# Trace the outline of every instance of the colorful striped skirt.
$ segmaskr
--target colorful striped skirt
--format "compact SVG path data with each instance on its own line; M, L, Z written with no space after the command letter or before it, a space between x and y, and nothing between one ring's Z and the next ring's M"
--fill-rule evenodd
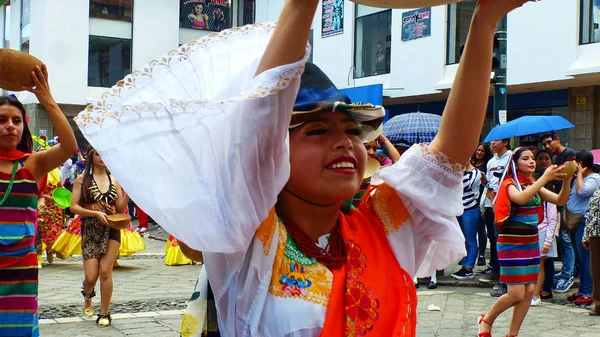
M0 257L0 306L0 336L30 336L35 337L39 336L38 317L38 262L33 239L31 243L23 243L23 250L29 251L24 256ZM14 244L12 248L17 248L18 244Z
M540 266L540 253L538 231L537 226L533 226L526 224L517 222L507 221L501 228L498 237L497 245L498 257L500 265L500 282L508 284L533 284L537 283Z

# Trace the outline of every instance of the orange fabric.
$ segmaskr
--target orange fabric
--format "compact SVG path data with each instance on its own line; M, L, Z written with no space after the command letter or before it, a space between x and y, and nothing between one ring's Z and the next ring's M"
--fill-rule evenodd
M496 199L495 208L495 223L497 227L501 227L506 220L510 217L512 204L508 195L508 187L512 185L516 186L514 178L507 175L501 184L498 190L498 194ZM519 182L524 190L527 186L532 184L532 180L520 175L517 175ZM539 222L542 222L544 218L544 208L540 206L538 214Z
M331 294L324 326L320 336L324 337L335 336L379 336L414 337L416 333L416 315L417 295L411 276L400 267L386 237L383 226L373 211L371 204L367 202L358 210L353 210L350 216L340 215L340 221L342 236L346 244L347 260L344 266L332 271L334 276Z

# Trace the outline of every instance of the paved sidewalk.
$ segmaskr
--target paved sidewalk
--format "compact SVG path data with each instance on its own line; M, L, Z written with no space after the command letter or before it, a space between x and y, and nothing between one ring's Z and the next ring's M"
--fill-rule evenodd
M482 313L488 310L495 301L487 294L486 289L444 287L434 291L419 291L418 323L417 337L475 337L477 333L476 319ZM183 311L166 311L164 312L137 313L114 316L113 326L106 328L96 327L94 320L84 320L79 317L67 319L49 320L41 321L41 336L68 336L77 337L100 336L113 337L120 336L177 337ZM586 310L554 304L544 303L539 307L531 308L519 337L600 337L600 318L588 316ZM494 327L494 336L504 336L507 332L512 312L505 312L497 321ZM441 311L428 311L429 304L439 307Z
M111 311L115 313L125 313L146 311L180 309L185 307L186 302L192 294L200 269L200 265L171 267L164 265L164 242L145 238L148 250L134 255L128 258L118 259L121 267L114 270L113 274L114 290ZM82 297L80 292L83 278L83 266L80 258L75 257L65 261L57 259L52 265L44 263L40 273L39 298L40 318L70 317L78 315L81 311ZM100 283L96 287L97 296L94 300L98 309L100 298Z

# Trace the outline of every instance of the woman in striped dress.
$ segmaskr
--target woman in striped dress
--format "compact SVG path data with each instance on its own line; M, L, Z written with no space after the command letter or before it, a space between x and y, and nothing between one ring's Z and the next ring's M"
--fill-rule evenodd
M497 244L498 255L500 264L500 282L508 284L508 292L497 300L489 312L480 316L478 320L479 332L479 337L491 337L491 328L497 317L505 311L514 306L514 310L508 337L518 336L520 328L529 309L537 281L540 268L540 253L538 231L538 225L543 218L542 200L557 205L565 205L568 199L570 182L571 177L566 177L566 173L561 173L561 168L555 165L549 167L537 182L533 177L536 167L536 162L533 154L528 148L518 148L514 153L503 178L494 203L495 209L495 223L500 229ZM547 183L558 178L566 178L565 186L558 195L544 188Z
M38 282L38 266L35 245L37 218L36 210L38 202L39 186L45 186L44 179L47 173L60 165L77 150L75 136L67 120L52 97L49 89L47 71L45 65L36 69L32 76L36 87L27 89L35 94L48 114L62 143L48 150L32 154L32 138L27 123L26 111L21 103L14 97L0 96L0 310L0 336L39 336L37 308Z

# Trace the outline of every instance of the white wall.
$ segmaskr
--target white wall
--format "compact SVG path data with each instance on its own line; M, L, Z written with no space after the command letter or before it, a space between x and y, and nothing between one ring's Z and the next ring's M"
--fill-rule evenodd
M575 61L579 44L579 1L546 0L541 2L527 4L509 15L508 24L508 84L511 85L567 79L565 70Z
M343 34L324 38L321 37L322 7L320 3L313 23L313 42L314 46L313 51L313 62L322 69L339 88L354 87L353 81L354 49L354 26L355 8L354 3L345 1L344 12L344 30ZM349 78L348 75L352 67L352 72ZM350 78L350 84L347 83Z
M178 47L179 43L179 0L150 0L138 1L134 1L133 20L133 57L132 62L133 70L140 68L152 60L158 58L162 55Z
M409 96L437 92L433 86L440 81L444 75L445 70L446 50L447 6L432 7L431 20L431 36L403 42L401 38L402 24L402 14L405 10L394 10L392 24L391 84L390 88L404 88L400 91L395 91L394 96ZM389 88L384 85L384 89Z
M10 49L20 50L21 48L20 38L21 32L20 28L21 18L21 0L15 0L11 1L10 36Z
M89 1L55 0L50 1L44 0L31 0L31 31L30 54L37 57L48 65L49 79L53 94L57 102L71 104L86 104L87 74L88 62L89 10Z
M437 6L432 9L432 36L405 42L401 42L401 13L409 10L394 10L392 19L391 74L357 79L347 77L354 63L355 5L351 2L345 2L344 34L323 39L321 37L321 5L319 5L313 26L314 30L314 62L322 68L338 87L358 86L382 83L387 95L395 97L417 96L438 93L442 90L450 88L457 69L457 65L446 66L447 14L447 6ZM509 64L508 85L516 85L566 80L573 74L582 75L600 71L600 44L579 47L579 1L545 0L537 3L528 3L509 15L509 25L508 60ZM283 5L283 0L257 0L257 21L275 20Z

